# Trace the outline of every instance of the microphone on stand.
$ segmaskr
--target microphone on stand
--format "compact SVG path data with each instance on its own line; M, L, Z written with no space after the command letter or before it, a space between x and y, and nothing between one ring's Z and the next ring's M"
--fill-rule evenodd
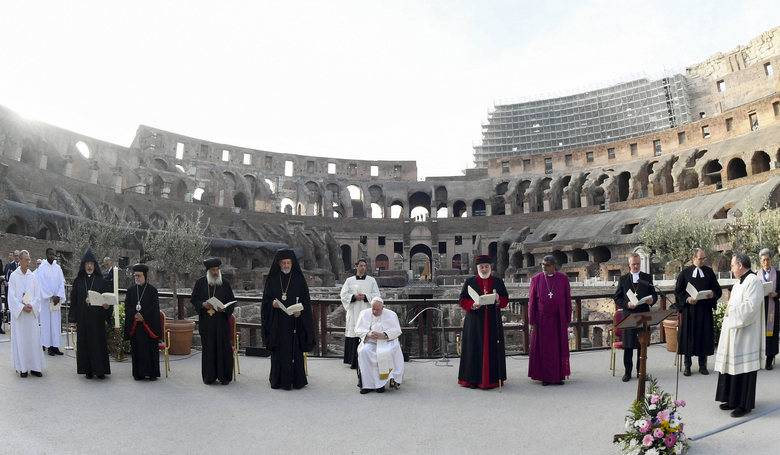
M420 311L410 320L409 320L408 324L412 324L419 316L428 310L434 310L440 312L440 324L442 329L441 340L441 344L440 348L442 353L442 357L435 362L435 366L443 366L452 367L449 360L446 355L445 342L446 337L445 333L444 318L444 312L441 308L437 307L426 307Z

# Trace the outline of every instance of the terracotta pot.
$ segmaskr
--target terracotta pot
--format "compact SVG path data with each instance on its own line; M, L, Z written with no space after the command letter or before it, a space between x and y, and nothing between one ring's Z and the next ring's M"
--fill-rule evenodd
M170 354L175 355L189 355L191 351L195 322L187 320L166 320L166 328L171 332L171 345L169 349Z
M678 349L678 338L677 334L678 326L678 322L676 318L672 320L668 319L662 322L665 333L667 350L670 352L676 353Z

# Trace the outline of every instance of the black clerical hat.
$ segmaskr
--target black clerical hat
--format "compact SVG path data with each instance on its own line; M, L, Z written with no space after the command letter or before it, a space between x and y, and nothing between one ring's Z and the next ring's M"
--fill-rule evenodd
M480 255L476 257L476 263L477 265L482 264L492 264L492 258L488 255Z
M219 258L215 257L213 257L207 259L203 261L204 266L208 269L221 266L222 262Z
M146 264L140 263L138 263L132 266L132 270L135 272L142 272L145 276L148 272L149 268Z

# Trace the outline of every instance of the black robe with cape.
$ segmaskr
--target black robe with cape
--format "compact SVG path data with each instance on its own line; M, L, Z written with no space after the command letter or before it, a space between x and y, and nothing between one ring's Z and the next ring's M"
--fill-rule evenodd
M222 311L215 311L211 316L202 305L211 297L215 297L225 304L235 300L232 289L228 281L223 277L221 286L210 286L207 281L207 277L203 276L195 282L192 293L191 302L199 316L198 330L201 337L202 353L202 378L205 384L210 384L217 380L223 383L229 383L233 378L233 356L229 318L233 312L235 304L231 305Z
M653 303L657 302L658 296L655 288L652 282L652 276L643 272L639 272L639 279L637 283L633 283L633 278L631 272L621 276L613 298L617 307L623 310L624 317L630 314L650 311L650 305L646 304L642 304L633 309L628 307L629 301L626 293L630 290L634 291L638 300L640 300L649 295L653 296ZM633 349L639 349L640 345L638 336L640 329L623 329L622 341L624 350Z
M125 302L125 339L130 340L132 361L132 374L135 379L152 378L160 377L159 352L159 344L164 338L162 331L159 305L158 290L153 286L147 283L140 286L134 285L127 290ZM135 316L137 312L136 307L139 301L141 295L141 314L144 321L136 321Z
M718 301L723 294L714 271L710 267L704 266L700 267L705 277L691 277L696 267L690 266L683 269L677 277L675 289L676 305L681 314L682 318L679 335L678 353L688 356L710 356L714 354L714 313ZM698 291L711 290L714 294L714 299L699 300L693 305L686 303L689 296L686 289L690 282Z
M292 250L281 250L277 252L264 286L261 312L262 320L262 334L265 345L271 352L271 368L269 378L272 389L282 388L288 391L292 388L299 389L307 385L303 353L314 349L316 336L314 329L313 316L308 287L297 260ZM273 299L279 299L286 307L300 302L304 308L299 317L287 315L283 310L273 307ZM279 266L280 259L293 259L293 267L289 275L283 274ZM286 289L286 300L282 298L283 289Z
M486 280L473 276L465 281L460 294L460 304L465 313L461 343L461 354L458 377L459 385L486 389L497 387L500 382L506 381L506 362L503 326L500 315L500 309L508 305L508 293L503 281L493 275ZM483 287L488 287L488 294L495 290L499 297L499 301L494 304L481 307L475 310L471 307L473 303L468 292L468 286L477 291L479 295L485 294Z
M96 375L106 375L111 373L107 343L106 323L113 317L113 307L105 309L99 306L93 306L86 303L89 289L101 293L114 291L105 281L94 254L89 249L82 259L78 273L73 283L70 295L68 321L77 323L77 344L76 348L77 374ZM92 276L87 276L84 265L87 262L95 262L95 268Z

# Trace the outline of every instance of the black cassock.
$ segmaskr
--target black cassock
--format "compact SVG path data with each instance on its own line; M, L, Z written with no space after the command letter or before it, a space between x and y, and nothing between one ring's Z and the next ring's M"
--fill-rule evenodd
M771 309L769 305L774 306L774 316L772 336L766 336L766 357L770 363L778 353L779 349L778 341L780 337L780 272L775 272L777 273L775 281L775 291L779 297L772 298L764 297L765 307L765 325L768 329L768 320ZM759 278L763 278L764 272L763 268L758 270Z
M261 309L262 323L262 333L266 348L271 351L271 366L269 380L272 388L276 389L280 388L288 390L292 388L299 389L307 385L303 353L313 350L315 343L315 336L312 309L308 287L302 274L296 267L287 275L281 273L277 267L273 266L265 284ZM273 299L278 299L287 307L300 302L304 308L299 317L287 315L283 310L273 307ZM286 290L286 299L282 298L282 284Z
M633 290L639 300L649 295L653 295L653 302L657 302L657 293L652 283L652 276L643 272L639 272L639 279L637 283L633 283L633 278L631 272L620 277L617 288L613 297L617 307L623 310L624 317L630 314L650 311L650 306L647 304L642 304L631 310L628 306L630 302L626 294L629 290ZM623 329L623 334L622 338L624 350L637 349L641 347L638 338L639 330L635 329Z
M88 290L104 293L113 291L112 287L107 284L97 269L91 276L87 276L82 269L74 280L69 301L71 305L68 316L69 322L77 323L77 373L89 375L106 375L111 373L107 343L106 325L113 315L113 308L109 306L108 309L87 304Z
M714 320L713 313L722 294L721 288L714 272L710 267L704 266L700 267L705 277L693 277L695 267L691 266L683 269L677 277L675 289L676 304L682 316L682 320L679 335L678 353L688 356L709 356L714 354ZM711 290L715 294L713 299L700 300L692 305L687 303L689 295L686 289L689 282L699 291Z
M130 340L132 361L132 374L135 379L142 379L148 377L155 378L160 377L159 354L159 344L163 338L160 315L158 292L154 286L147 284L140 286L134 285L128 289L125 302L125 339ZM142 321L136 321L135 316L137 312L136 307L140 297Z
M472 276L465 281L460 294L460 305L465 311L458 378L460 385L487 389L499 386L499 381L506 381L506 364L503 326L500 316L500 309L508 305L508 293L503 280L492 276L485 280ZM499 300L493 305L489 305L473 310L471 297L468 292L468 286L477 291L479 295L484 295L486 286L488 295L494 291L498 294Z
M233 357L229 317L233 312L235 304L228 307L222 311L214 311L213 315L209 315L208 311L203 308L203 304L211 297L215 297L225 304L235 300L231 286L223 277L221 286L209 286L205 276L198 279L193 288L191 302L199 316L199 333L201 337L202 353L202 376L204 383L210 384L217 380L221 382L230 382L233 378Z

